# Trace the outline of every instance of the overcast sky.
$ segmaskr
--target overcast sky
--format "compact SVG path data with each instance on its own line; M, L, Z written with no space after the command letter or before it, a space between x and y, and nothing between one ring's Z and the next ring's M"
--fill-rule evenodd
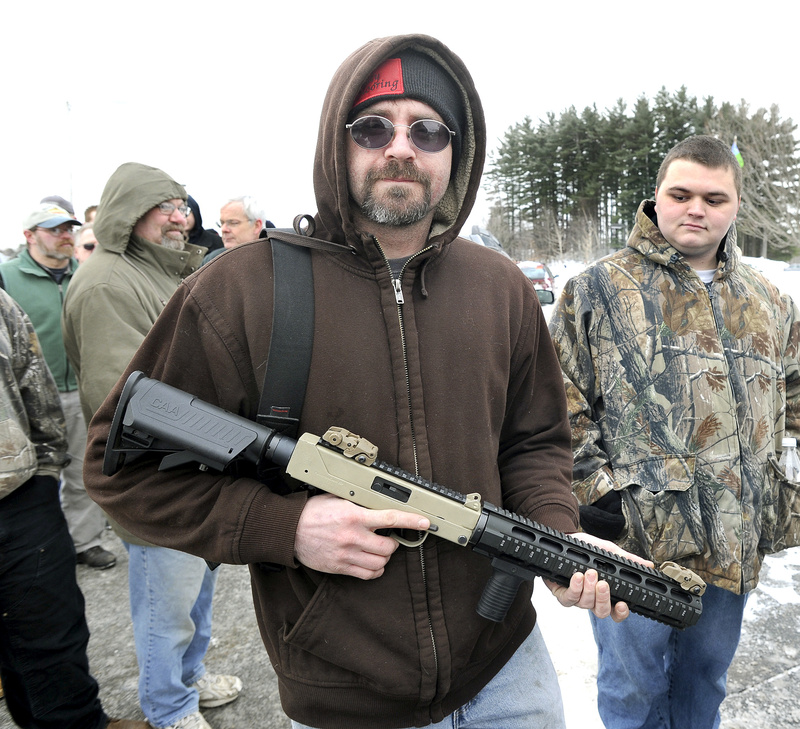
M351 51L374 37L415 31L436 36L465 60L485 106L491 151L508 128L521 120L595 104L601 113L621 98L631 106L642 94L650 100L663 85L671 94L685 84L690 95L737 103L743 99L755 108L777 104L783 117L800 122L797 43L800 9L792 2L766 0L734 11L731 4L683 4L659 2L514 2L499 0L477 3L439 2L329 2L232 0L204 3L53 1L14 4L5 10L4 40L0 48L3 93L1 250L22 242L22 219L45 195L71 196L79 218L86 206L98 202L105 182L120 163L135 161L159 167L184 184L200 205L206 227L212 227L226 198L251 193L261 200L271 221L287 227L297 213L315 213L311 173L321 102L334 70ZM484 223L489 204L482 194L470 223Z

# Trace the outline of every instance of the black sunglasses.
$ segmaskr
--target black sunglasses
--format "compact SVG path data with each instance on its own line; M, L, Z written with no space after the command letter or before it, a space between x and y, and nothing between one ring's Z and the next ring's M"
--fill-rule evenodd
M361 117L346 126L354 142L359 146L365 149L380 149L389 145L393 140L396 128L400 127L408 129L407 135L414 147L421 151L429 153L436 153L446 149L455 133L448 128L444 123L430 119L417 120L410 125L396 125L386 118L375 115Z
M81 247L90 252L94 250L95 248L95 244L93 243L88 243L84 244L81 244Z

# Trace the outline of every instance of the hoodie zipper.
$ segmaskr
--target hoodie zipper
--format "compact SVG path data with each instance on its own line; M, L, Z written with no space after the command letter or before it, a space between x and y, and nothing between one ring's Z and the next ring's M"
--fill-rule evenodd
M415 258L431 248L431 246L422 249L408 258L397 276L395 276L388 259L379 241L374 238L386 266L389 271L396 302L401 338L402 357L406 382L407 398L412 441L412 449L414 464L414 474L419 476L417 448L411 400L410 378L407 355L406 338L402 306L405 302L402 290L402 277L409 263ZM427 600L428 587L427 582L427 570L423 543L417 547L426 599L426 609L436 677L438 677L439 666L437 645L432 623L432 618Z

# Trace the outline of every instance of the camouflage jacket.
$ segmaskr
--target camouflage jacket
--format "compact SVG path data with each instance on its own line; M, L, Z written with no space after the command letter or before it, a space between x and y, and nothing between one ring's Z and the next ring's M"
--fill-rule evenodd
M37 338L29 319L5 291L0 290L0 500L37 474L58 477L61 469L67 462L67 447L65 423L57 388L43 357Z
M763 555L799 543L798 486L782 480L775 455L785 431L800 431L799 313L793 302L753 268L741 262L734 227L728 232L713 281L707 286L658 230L652 201L644 201L625 249L598 261L566 284L550 326L564 374L573 436L573 490L581 504L591 504L614 488L620 492L627 527L618 541L621 546L660 563L671 559L697 572L710 583L738 593L755 588Z

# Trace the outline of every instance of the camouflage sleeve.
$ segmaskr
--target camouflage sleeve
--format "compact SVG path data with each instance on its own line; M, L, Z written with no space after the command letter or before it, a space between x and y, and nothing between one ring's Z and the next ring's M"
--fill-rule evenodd
M29 319L12 299L3 292L0 296L0 306L8 335L8 367L3 367L3 387L9 395L9 400L21 425L27 421L28 437L35 449L39 472L58 477L61 469L68 461L65 421L57 388L43 357L39 342Z
M597 319L588 294L575 278L568 282L563 291L550 321L550 331L560 360L566 393L571 430L573 457L573 491L580 504L592 504L615 487L610 464L610 460L604 448L602 433L597 421L603 409L603 393L598 391L593 358L592 331Z

